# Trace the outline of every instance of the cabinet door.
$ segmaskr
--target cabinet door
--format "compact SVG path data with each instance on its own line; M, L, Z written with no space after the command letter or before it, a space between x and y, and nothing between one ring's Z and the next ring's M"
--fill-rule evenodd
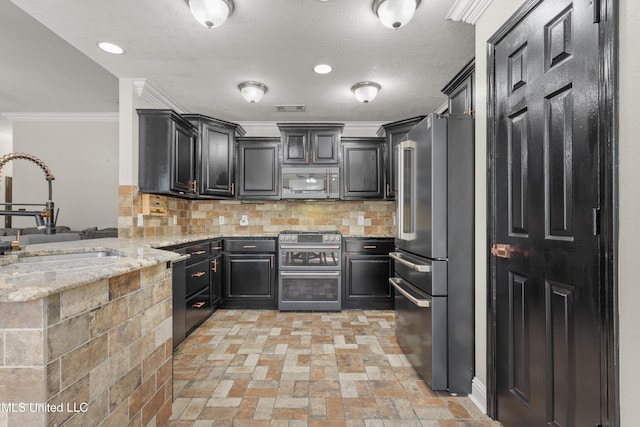
M211 264L211 305L214 309L219 306L221 298L221 292L223 273L223 263L222 254L218 254L213 256L210 262Z
M193 133L178 123L174 123L173 154L173 169L171 190L187 193L195 193L195 156L196 138Z
M331 129L325 130L314 130L310 132L311 144L311 162L315 164L338 164L338 143L340 139L340 131Z
M283 151L283 164L305 164L309 163L309 134L307 130L289 130L285 131L282 131Z
M279 145L277 141L252 141L246 140L238 144L239 174L238 198L267 199L277 199L279 195L278 149Z
M383 142L364 142L348 142L342 144L343 150L343 165L342 170L343 176L344 190L343 199L380 199L384 198L383 182Z
M234 130L222 127L210 125L206 123L202 125L201 134L201 149L200 190L200 194L204 195L229 197L234 195L234 170L233 166L234 160Z
M448 105L449 114L450 113L472 114L474 110L473 99L473 74L462 81L458 87L449 94Z
M225 275L224 306L231 308L277 308L276 295L275 262L275 255L271 254L225 254Z
M390 276L390 260L388 256L380 256L356 254L349 254L345 256L345 284L343 304L343 308L359 308L363 309L384 308L393 308L393 295L388 280Z
M383 126L385 130L387 147L386 168L386 183L385 194L387 199L395 199L397 191L397 178L396 174L397 158L396 149L399 143L406 139L408 132L419 122L426 116L417 116L412 118L388 124Z

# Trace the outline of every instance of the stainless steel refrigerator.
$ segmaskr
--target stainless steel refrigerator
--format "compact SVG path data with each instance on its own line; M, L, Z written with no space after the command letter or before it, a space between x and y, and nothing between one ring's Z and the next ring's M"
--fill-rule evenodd
M474 121L469 115L443 115L431 114L417 124L397 147L397 177L398 181L395 251L389 255L394 259L394 274L389 280L395 291L396 333L400 346L417 371L433 390L447 390L453 393L470 393L474 369L474 285L473 276L474 192Z

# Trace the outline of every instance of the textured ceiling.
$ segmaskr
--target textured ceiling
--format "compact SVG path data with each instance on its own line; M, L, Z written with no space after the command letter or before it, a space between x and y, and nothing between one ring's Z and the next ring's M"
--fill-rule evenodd
M422 0L414 18L406 27L396 31L384 27L371 10L372 0L234 0L235 10L223 26L209 30L197 23L192 16L185 0L11 0L0 0L0 55L8 51L19 59L13 72L0 71L2 98L0 111L117 111L112 97L117 96L117 78L146 78L186 110L232 121L334 120L345 121L390 121L431 112L446 100L440 90L474 55L474 30L471 25L444 19L454 0ZM270 90L259 104L248 104L240 95L236 85L245 80L255 80L265 83ZM351 85L365 79L382 84L382 90L371 104L358 103L350 91ZM127 54L116 57L97 49L98 41L111 41L123 47ZM306 104L306 113L276 113L274 105ZM318 76L311 69L318 63L332 64L333 73ZM32 81L54 86L47 88L20 88L21 84ZM32 22L28 14L50 30Z

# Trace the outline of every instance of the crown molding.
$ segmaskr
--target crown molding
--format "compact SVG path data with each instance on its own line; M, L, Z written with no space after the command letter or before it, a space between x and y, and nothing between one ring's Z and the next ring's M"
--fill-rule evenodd
M237 122L246 132L245 136L280 137L280 131L276 121L242 121ZM377 131L384 122L362 121L346 121L341 136L350 137L375 137ZM309 121L300 121L298 122L306 124L321 123L327 123L322 121L311 122ZM292 121L287 121L287 123L297 123Z
M446 17L448 19L455 21L460 21L471 24L475 24L493 0L456 0Z
M133 79L132 82L138 95L146 101L160 108L170 108L180 114L185 114L189 112L174 101L160 89L146 79Z
M118 122L119 118L118 112L108 113L81 113L77 112L53 113L36 113L14 112L7 112L5 113L0 113L0 118L5 118L10 121L15 122Z

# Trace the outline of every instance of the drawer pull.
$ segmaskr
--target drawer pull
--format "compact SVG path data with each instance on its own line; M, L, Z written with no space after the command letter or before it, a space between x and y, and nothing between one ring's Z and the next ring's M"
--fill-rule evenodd
M206 251L204 250L197 250L199 251L195 251L190 254L194 255L201 255L206 253Z
M220 246L216 246L211 248L213 249L211 250L220 250L223 248Z
M426 299L417 299L404 289L401 283L401 280L396 278L389 278L388 280L391 285L400 293L404 296L414 304L419 307L425 308L429 308L431 305L431 301Z
M258 246L254 245L244 245L243 248L248 249L256 248Z
M393 259L410 268L419 272L423 272L427 273L432 271L431 265L421 264L417 264L403 258L401 253L396 252L392 252L388 255Z
M206 274L205 272L201 271L199 272L194 273L190 276L195 277L201 277Z
M200 302L198 302L192 305L193 308L200 308L202 307L207 303L202 301Z
M376 249L377 247L377 245L364 245L363 248L366 249Z
M212 270L214 273L217 272L217 259L214 259L213 261L213 265Z

